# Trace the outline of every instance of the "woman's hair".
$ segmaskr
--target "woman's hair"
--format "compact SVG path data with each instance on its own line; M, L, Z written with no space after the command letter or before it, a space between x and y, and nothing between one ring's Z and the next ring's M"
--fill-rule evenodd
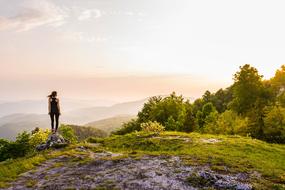
M57 96L57 92L55 91L53 91L50 95L46 96L49 98L56 97Z

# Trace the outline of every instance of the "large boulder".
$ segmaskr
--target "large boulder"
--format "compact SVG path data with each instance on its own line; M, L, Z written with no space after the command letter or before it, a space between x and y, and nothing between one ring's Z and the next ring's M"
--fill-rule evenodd
M56 133L53 133L49 135L47 140L46 143L38 145L37 147L36 145L36 150L40 151L50 148L61 148L67 146L69 142L63 138L60 134Z

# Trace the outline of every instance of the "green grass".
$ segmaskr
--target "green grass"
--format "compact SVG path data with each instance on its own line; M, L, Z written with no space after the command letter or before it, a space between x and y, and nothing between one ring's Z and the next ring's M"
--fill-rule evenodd
M72 145L68 147L67 148L55 151L51 150L41 152L37 154L35 154L21 158L8 160L3 162L0 162L0 188L3 188L8 186L9 182L13 181L14 180L21 174L27 171L28 171L32 170L38 166L43 162L49 159L55 158L59 156L65 155L71 157L75 155L83 154L87 153L75 151L75 147L78 145ZM63 163L54 163L56 164L52 167L57 167L61 165Z
M180 156L185 164L192 165L205 165L209 166L214 170L221 172L229 172L233 173L244 172L249 173L258 172L263 177L252 177L251 182L256 189L269 189L284 190L285 178L285 145L275 144L271 144L258 140L247 137L216 135L212 135L193 133L167 132L159 134L148 134L140 132L119 136L112 136L105 138L90 138L88 143L82 143L70 146L58 151L49 150L22 158L12 160L8 160L0 163L0 187L6 187L9 183L17 178L20 174L33 169L46 160L63 155L71 157L70 162L76 164L84 164L90 161L88 157L81 159L78 155L88 153L77 151L75 147L82 146L94 152L110 151L114 152L123 153L119 158L131 157L134 159L144 155L176 155ZM218 139L220 142L212 143L205 143L204 139ZM197 180L195 176L188 180ZM98 146L91 143L99 143L102 144ZM53 167L61 166L60 162ZM26 184L31 186L35 183Z
M29 180L26 182L26 187L30 188L34 187L37 183L37 181L35 180L31 180L33 179Z
M10 160L3 162L0 163L0 187L4 187L8 184L5 183L8 182L14 179L20 174L24 172L32 169L39 164L47 159L45 154L40 154L42 155L31 156L33 157L28 157L12 160Z
M145 134L140 132L125 135L123 136L113 136L101 139L91 139L88 141L101 143L105 149L112 151L130 153L134 152L140 155L146 154L157 155L165 154L166 155L180 155L186 164L193 165L210 165L213 170L217 170L221 172L225 171L229 171L233 173L242 172L251 173L255 171L262 174L263 179L273 184L285 184L285 145L271 144L258 140L247 137L203 134L194 133L166 132L162 133L158 136L154 134ZM220 142L214 143L207 143L203 142L203 139L213 139L211 138L220 140Z

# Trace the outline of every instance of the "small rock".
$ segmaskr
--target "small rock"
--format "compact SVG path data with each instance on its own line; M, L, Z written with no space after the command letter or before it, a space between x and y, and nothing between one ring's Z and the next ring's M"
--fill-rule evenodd
M252 190L252 186L248 184L238 184L236 188L236 190Z
M39 151L40 151L50 148L61 148L67 146L68 143L67 142L60 134L54 133L50 135L49 135L47 140L45 144L41 144L37 146L36 145L36 150Z
M39 144L41 145L37 145L36 148L37 151L41 151L47 149L47 144Z

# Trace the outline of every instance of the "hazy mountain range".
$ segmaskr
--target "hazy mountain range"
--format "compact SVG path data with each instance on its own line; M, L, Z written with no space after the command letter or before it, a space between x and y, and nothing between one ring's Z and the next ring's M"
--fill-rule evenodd
M108 132L112 129L118 128L124 122L134 117L137 113L143 106L146 99L142 100L117 104L115 104L112 106L90 106L92 107L81 108L63 112L59 122L63 123L80 125L84 125L88 124L90 126L97 127ZM5 113L16 112L11 114L4 116L0 118L0 138L14 139L19 132L25 131L30 131L36 127L44 128L50 128L50 120L47 111L43 110L48 108L45 102L41 106L41 102L35 101L22 101L17 104L17 102L0 104L0 112L2 116ZM83 106L83 104L78 104L76 102L72 105ZM104 121L97 121L102 120Z
M91 126L105 131L108 133L119 128L123 123L128 121L135 117L147 99L143 99L143 100L114 104L110 101L103 101L69 100L64 100L61 102L62 114L60 118L61 123L77 125ZM0 103L0 138L13 139L15 138L17 134L23 131L30 131L37 127L44 128L42 129L50 128L50 121L49 116L47 113L47 100L41 100L33 101L31 100L25 100L27 101L12 102ZM102 106L103 103L106 106Z
M96 128L104 131L108 133L106 134L110 134L113 130L114 131L118 129L122 126L122 124L127 122L131 120L132 119L136 118L136 116L126 115L120 115L122 116L117 116L110 118L100 120L88 123L84 126L89 126L94 127Z
M81 125L95 121L104 119L116 116L129 115L135 115L139 112L138 111L142 109L144 103L148 99L144 99L144 100L135 101L117 104L107 107L94 107L79 109L67 112L62 117L62 121L66 123Z
M48 112L47 107L47 99L42 99L44 100L33 100L13 101L15 102L10 101L6 102L2 100L0 100L0 117L6 116L12 114L18 113L22 113L45 114ZM62 112L66 112L82 108L98 106L109 106L114 104L117 102L105 100L78 100L66 99L68 100L63 99L62 101L61 99L61 106Z

